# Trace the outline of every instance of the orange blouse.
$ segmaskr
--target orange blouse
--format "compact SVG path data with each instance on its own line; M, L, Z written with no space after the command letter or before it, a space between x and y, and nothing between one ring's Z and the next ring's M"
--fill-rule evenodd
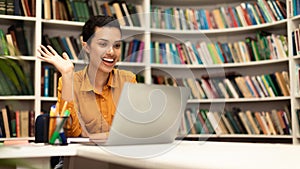
M91 84L87 74L87 66L84 69L74 73L73 91L74 97L74 101L67 104L67 109L71 111L70 117L67 124L64 128L67 136L70 137L79 137L83 130L85 130L89 133L93 134L95 133L108 132L112 122L116 108L122 89L124 83L127 82L136 83L136 76L132 72L124 70L114 69L110 74L108 82L103 88L101 93L96 92ZM65 101L62 100L61 93L63 87L62 84L62 80L60 77L58 85L58 104L63 105ZM61 110L62 106L60 106Z

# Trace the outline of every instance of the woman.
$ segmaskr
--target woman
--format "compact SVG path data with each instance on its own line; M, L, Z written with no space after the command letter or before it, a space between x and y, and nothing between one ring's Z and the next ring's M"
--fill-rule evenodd
M60 112L65 102L67 102L67 109L69 109L71 113L71 120L69 120L66 128L65 129L68 137L76 137L80 136L100 138L106 138L110 126L112 122L117 103L124 83L129 82L136 83L136 75L128 71L115 69L114 66L120 58L121 52L121 31L119 23L115 18L107 16L93 16L84 24L82 31L83 42L82 43L84 51L89 59L89 63L84 69L74 73L74 66L66 53L62 53L62 57L50 46L46 47L42 45L38 51L41 55L39 58L49 63L53 64L62 75L59 80L58 89L58 101Z

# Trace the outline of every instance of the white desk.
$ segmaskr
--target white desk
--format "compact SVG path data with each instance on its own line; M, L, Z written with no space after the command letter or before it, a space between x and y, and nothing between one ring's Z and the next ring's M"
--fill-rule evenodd
M234 169L255 169L260 168L269 169L289 169L300 168L299 160L300 154L300 146L272 144L227 143L217 142L189 142L185 141L175 143L168 149L161 150L166 147L162 145L150 145L128 146L105 147L77 145L59 146L22 146L18 148L14 147L5 147L0 148L0 159L21 159L38 168L49 168L49 156L66 156L65 168L89 168L87 169L99 168L99 164L103 168L130 168L176 168L181 169L185 168ZM145 158L138 158L136 154L140 154ZM149 155L153 153L157 155ZM118 155L120 152L122 155Z
M82 146L80 145L56 146L40 144L31 144L27 145L23 145L5 146L1 146L0 149L0 159L3 160L3 159L7 161L10 160L10 163L15 163L17 169L30 168L45 169L49 169L50 167L50 157L53 156L75 156L77 153L77 147ZM4 168L0 162L0 169Z
M214 142L189 142L183 141L168 151L152 157L150 158L126 158L121 156L113 155L104 148L86 147L78 147L77 152L78 156L93 160L106 162L114 164L126 165L130 167L143 168L162 168L181 169L185 168L222 169L256 169L260 168L267 169L289 169L300 168L299 160L300 156L300 146L269 144L230 143ZM161 145L151 145L149 146L123 146L119 147L121 152L127 151L128 152L148 150L153 151L153 149L157 149Z

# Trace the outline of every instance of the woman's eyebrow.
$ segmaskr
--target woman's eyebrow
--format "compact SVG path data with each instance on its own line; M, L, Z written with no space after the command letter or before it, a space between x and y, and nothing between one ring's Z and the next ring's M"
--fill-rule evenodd
M107 39L100 38L96 40L98 41L102 41L109 42L109 40ZM117 43L122 42L121 38L120 40L117 40L112 43Z
M101 38L100 38L96 40L99 41L107 41L108 43L109 40Z

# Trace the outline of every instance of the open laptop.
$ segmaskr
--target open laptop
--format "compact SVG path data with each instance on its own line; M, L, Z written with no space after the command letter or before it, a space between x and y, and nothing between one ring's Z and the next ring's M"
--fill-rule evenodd
M106 145L110 146L117 145L126 145L151 144L172 143L176 138L180 124L190 93L190 89L185 87L177 87L161 85L150 85L139 83L136 84L132 83L125 83L121 94L110 131L109 136L107 140L89 140L98 145Z

